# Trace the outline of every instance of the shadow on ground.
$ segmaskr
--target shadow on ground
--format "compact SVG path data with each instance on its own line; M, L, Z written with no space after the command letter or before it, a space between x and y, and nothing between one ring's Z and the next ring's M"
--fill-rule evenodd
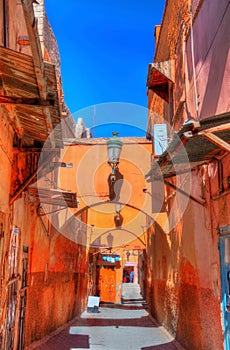
M141 350L182 350L180 349L186 350L184 349L179 345L178 346L178 342L174 340L174 341L168 343L157 345L150 346L146 347L142 347Z
M137 318L133 318L133 319L129 318L125 319L126 318L120 319L112 319L104 318L106 319L100 318L102 319L94 318L83 318L79 320L77 325L80 326L86 326L90 327L94 326L98 327L113 326L117 327L121 326L128 327L139 327L150 328L159 327L159 324L155 321L150 319L149 316L142 316L144 317Z
M55 338L55 342L52 338L45 343L45 344L40 346L35 349L38 350L46 350L44 349L51 350L69 350L73 348L75 349L79 348L84 349L90 349L89 339L89 335L73 335L69 334L69 329L66 329L58 334Z

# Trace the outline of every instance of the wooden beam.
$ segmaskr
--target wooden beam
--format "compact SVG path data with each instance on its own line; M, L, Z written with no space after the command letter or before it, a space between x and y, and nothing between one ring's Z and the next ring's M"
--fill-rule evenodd
M38 98L37 99L35 98L18 97L0 96L0 104L11 104L20 105L39 106L48 106L53 107L54 103L54 100L52 99L42 100Z
M164 183L170 187L174 189L180 193L184 195L190 199L203 206L207 203L206 202L205 200L201 200L196 198L190 194L189 194L176 186L176 185L173 184L164 179Z
M44 67L41 46L39 36L37 29L36 23L37 23L34 13L33 4L33 0L21 0L25 19L28 34L32 53L35 71L36 76L39 90L40 98L46 100L46 82L44 74Z
M50 112L50 109L47 107L44 108L44 112L46 119L46 123L47 129L49 133L49 137L52 149L53 148L55 148L55 139L54 135L55 135L53 127L52 120Z
M229 144L225 141L211 132L206 132L202 134L202 135L206 138L211 142L218 146L220 148L226 151L230 152L230 144Z
M198 132L198 135L205 135L207 133L219 132L223 131L230 130L230 123L226 123L226 124L219 125L214 127L209 128L205 130L201 131Z
M51 151L51 155L47 157L47 158L39 167L24 183L20 186L10 198L9 204L12 205L15 200L18 199L21 194L31 183L34 179L39 173L51 160L54 156L54 155Z

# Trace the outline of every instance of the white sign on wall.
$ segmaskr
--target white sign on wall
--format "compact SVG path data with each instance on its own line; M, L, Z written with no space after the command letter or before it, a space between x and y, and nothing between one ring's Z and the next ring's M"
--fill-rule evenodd
M167 130L167 125L165 124L154 124L153 131L153 137L154 155L160 155L164 152L168 145Z

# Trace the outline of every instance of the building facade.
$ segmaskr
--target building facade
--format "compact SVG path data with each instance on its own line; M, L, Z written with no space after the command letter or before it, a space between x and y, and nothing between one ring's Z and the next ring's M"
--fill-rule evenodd
M60 150L63 146L62 139L61 122L66 115L66 108L64 103L60 77L60 61L55 39L46 17L43 2L36 4L32 1L0 0L0 156L1 160L0 173L0 301L0 348L5 350L20 349L50 332L74 317L85 307L87 292L86 268L87 264L87 252L85 247L63 236L59 231L59 226L46 215L45 211L58 211L67 206L77 207L76 193L65 192L65 201L61 190L56 187L56 175ZM43 191L39 187L39 183L49 182L49 188Z
M138 256L140 251L145 248L145 235L147 219L151 202L151 197L145 193L146 182L144 176L150 163L152 143L144 138L121 138L123 144L119 163L115 172L116 181L112 184L111 177L111 169L108 164L107 143L108 139L102 138L79 139L69 138L65 139L65 146L61 153L61 161L67 164L72 164L72 169L60 168L58 186L69 190L74 193L78 193L78 208L67 212L61 211L58 215L58 220L63 230L63 234L69 237L75 237L76 225L84 218L84 227L77 239L79 243L83 238L82 232L85 228L84 243L89 249L90 256L89 277L89 295L100 296L102 302L121 302L123 276L124 269L128 272L135 271L135 283L138 278L137 274Z
M154 60L149 66L147 79L148 95L149 119L148 137L153 139L153 165L146 177L152 184L153 199L161 192L161 202L155 210L166 216L163 226L156 223L148 230L145 289L151 313L189 350L212 349L229 349L229 250L230 214L229 166L230 154L230 114L229 95L230 61L229 57L230 35L228 24L230 17L229 1L224 0L218 1L205 0L191 1L167 0L161 25L155 28L156 49ZM156 131L159 124L166 125L167 133L157 136ZM156 151L158 142L163 145L161 154Z

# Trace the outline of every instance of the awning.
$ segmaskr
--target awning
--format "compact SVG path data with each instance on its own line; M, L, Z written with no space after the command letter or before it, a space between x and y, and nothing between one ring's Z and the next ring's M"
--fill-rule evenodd
M113 267L120 268L121 265L120 260L121 260L120 255L115 254L99 253L97 258L96 265L99 266Z
M146 84L148 88L152 90L158 95L166 101L168 102L169 100L169 85L173 83L174 79L174 61L170 60L171 61L167 61L150 63L148 69L147 83Z
M44 142L55 128L59 129L55 136L58 136L52 147L62 146L59 124L61 120L58 95L55 69L54 65L44 61L44 78L46 89L46 99L42 98L40 95L33 59L32 57L4 47L0 47L0 103L3 113L7 114L13 125L16 132L20 138L25 136L39 141Z
M221 157L226 152L230 152L230 112L202 120L198 122L194 121L190 121L184 124L182 128L176 133L167 148L153 165L150 171L146 175L148 181L171 177L189 171L197 166L211 161L215 158Z
M62 191L54 189L43 188L33 187L32 186L28 188L28 191L31 196L33 196L34 200L41 203L48 204L56 206L68 207L72 208L76 208L78 207L78 203L76 195L76 193L64 191Z

